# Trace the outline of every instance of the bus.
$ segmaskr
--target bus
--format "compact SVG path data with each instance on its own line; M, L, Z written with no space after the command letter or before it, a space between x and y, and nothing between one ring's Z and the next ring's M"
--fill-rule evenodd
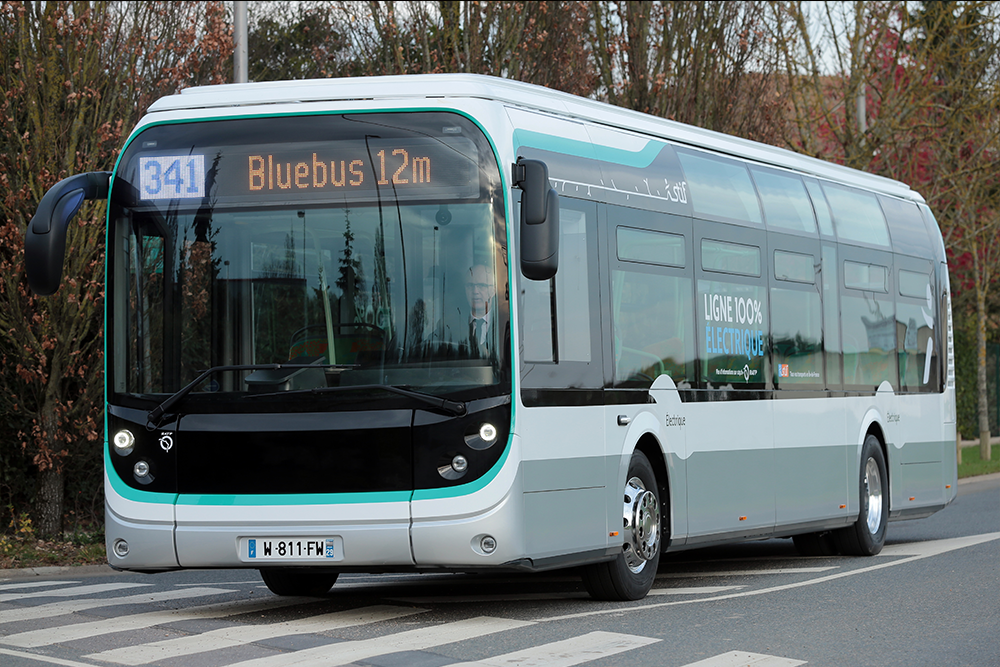
M252 568L276 595L324 595L342 572L541 571L576 567L596 599L639 600L650 590L662 553L755 539L790 538L803 555L878 554L890 521L926 517L956 497L954 360L947 263L941 233L924 199L905 184L768 146L515 81L451 74L238 84L190 88L154 102L127 140L112 171L71 176L48 191L26 231L26 271L33 291L49 295L60 286L66 226L85 199L107 200L105 497L107 554L111 567L144 573L193 568Z

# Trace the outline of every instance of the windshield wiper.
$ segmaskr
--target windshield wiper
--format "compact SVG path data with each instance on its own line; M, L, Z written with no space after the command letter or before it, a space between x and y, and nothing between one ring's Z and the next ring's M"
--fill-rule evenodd
M452 400L424 392L420 392L393 385L381 384L368 384L364 385L350 385L326 387L256 394L251 394L244 397L249 399L300 394L316 394L333 393L343 391L379 389L414 399L446 412L454 416L462 416L466 414L467 408L465 402Z
M207 378L216 372L235 371L279 370L284 369L311 368L353 368L353 365L324 364L275 364L228 365L216 366L202 372L190 383L170 396L147 414L148 423L157 428L164 414L190 393Z

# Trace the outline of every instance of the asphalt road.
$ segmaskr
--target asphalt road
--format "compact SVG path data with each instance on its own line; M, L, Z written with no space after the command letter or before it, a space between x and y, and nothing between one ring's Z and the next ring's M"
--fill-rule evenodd
M505 667L532 665L754 667L801 665L1000 666L1000 475L961 484L956 502L931 518L890 524L884 553L872 558L800 558L789 540L769 540L670 555L662 560L653 594L635 603L600 603L589 600L574 573L522 576L446 575L344 575L325 598L279 598L270 594L254 571L191 571L150 576L110 572L104 568L82 568L60 573L7 573L0 580L0 665L11 667L122 665L281 667L287 665L363 665L375 667L441 667L472 664Z

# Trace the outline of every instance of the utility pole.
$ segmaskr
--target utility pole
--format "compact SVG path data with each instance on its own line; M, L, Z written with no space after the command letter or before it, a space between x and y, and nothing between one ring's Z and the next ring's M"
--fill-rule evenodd
M234 0L234 83L246 83L248 78L247 17L247 0Z

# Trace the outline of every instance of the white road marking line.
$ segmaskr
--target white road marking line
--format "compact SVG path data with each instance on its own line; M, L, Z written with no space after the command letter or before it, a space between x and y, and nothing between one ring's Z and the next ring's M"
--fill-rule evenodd
M835 580L905 564L951 551L1000 539L1000 532L994 533L901 545L897 545L900 552L904 546L917 553L911 556L872 566L854 569L794 583L710 597L700 597L695 599L643 604L625 609L617 607L573 614L536 618L537 622L561 621L593 616L631 612L639 612L654 608L719 601L766 594L829 582Z
M51 617L61 615L103 607L132 604L138 604L201 597L209 595L237 592L229 589L205 588L190 588L176 591L166 591L111 598L85 599L51 603L33 606L10 609L0 611L0 624Z
M152 586L152 584L136 583L107 583L52 590L23 593L0 594L0 602L7 602L30 598L55 597L72 597L80 595L86 595L130 588ZM66 582L58 582L62 584Z
M54 627L19 633L0 638L0 643L25 648L32 648L82 639L146 628L162 624L186 620L221 618L242 614L263 611L300 604L314 600L305 598L269 598L249 603L245 600L199 606L183 609L156 611L124 616L110 620L106 619Z
M587 662L614 655L659 642L659 639L602 631L596 631L581 636L538 646L478 661L459 663L448 667L571 667Z
M62 667L95 667L90 663L83 663L65 659L50 656L38 655L30 653L0 648L0 655L7 655L19 658L55 665Z
M386 598L392 601L403 602L410 604L433 604L490 602L488 603L503 602L541 601L548 601L574 599L586 599L590 597L586 592L567 592L563 593L527 593L504 595L500 594L492 595L431 596L413 597L396 597Z
M330 613L303 619L263 625L240 626L218 629L191 636L182 637L135 646L130 646L82 656L91 659L128 665L141 665L157 661L242 645L277 637L316 633L400 618L425 612L429 610L379 605L363 608Z
M656 579L687 578L695 578L729 576L768 575L819 573L836 569L840 566L818 566L814 567L793 567L755 570L751 569L696 572L673 572L657 575Z
M77 584L82 583L78 581L54 580L48 581L34 581L25 583L11 584L4 584L0 585L0 591L51 586Z
M973 546L993 540L1000 539L1000 532L994 533L928 541L889 545L884 547L878 556L914 556L925 557L937 555L968 546Z
M794 667L806 664L805 661L796 660L740 651L734 651L683 666L685 667Z
M234 664L226 667L337 667L373 657L404 651L417 651L527 626L534 625L534 622L490 617L478 617L452 623L416 629L368 639L335 643L289 653L277 654Z
M730 590L734 590L744 588L744 586L735 586L680 587L674 588L654 588L649 591L648 595L686 595L709 594L715 594Z

